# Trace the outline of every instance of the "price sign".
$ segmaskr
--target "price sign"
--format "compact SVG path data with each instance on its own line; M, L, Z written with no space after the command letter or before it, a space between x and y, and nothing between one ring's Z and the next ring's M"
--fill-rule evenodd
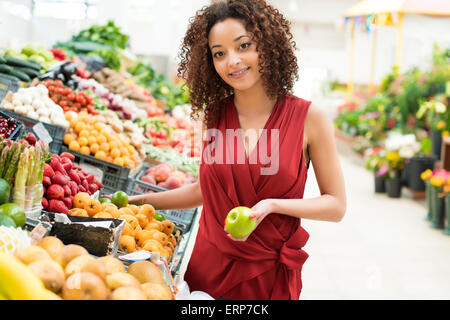
M46 145L50 144L53 140L45 127L45 126L40 122L35 125L32 128L36 135L39 140L43 140Z

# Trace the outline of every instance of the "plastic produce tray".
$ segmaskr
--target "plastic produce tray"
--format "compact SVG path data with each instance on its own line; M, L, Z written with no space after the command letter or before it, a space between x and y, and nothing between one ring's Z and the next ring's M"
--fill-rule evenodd
M50 152L53 153L59 154L63 143L63 139L66 131L66 128L47 123L42 123L47 130L53 141L49 144ZM24 125L26 132L33 132L33 127L41 121L33 119L20 114L16 113L12 111L3 109L2 111L8 115L12 117L21 121Z
M12 118L15 120L16 128L11 134L8 139L15 141L21 139L24 134L25 129L24 125L21 121L14 117L12 117L7 113L6 113L2 110L0 110L0 116L7 119Z
M150 192L167 191L168 189L160 187L156 185L150 184L140 180L140 179L146 171L148 169L156 165L144 162L142 166L139 170L135 170L133 174L130 177L127 188L127 193L130 195L137 195L144 194Z
M102 183L104 187L102 191L103 194L108 194L113 193L116 191L121 190L126 192L131 172L130 167L126 167L117 165L110 162L99 159L92 156L73 151L63 145L61 149L61 153L66 152L73 154L75 157L75 161L81 165L86 164L94 166L98 168L103 172ZM138 167L135 171L139 170Z

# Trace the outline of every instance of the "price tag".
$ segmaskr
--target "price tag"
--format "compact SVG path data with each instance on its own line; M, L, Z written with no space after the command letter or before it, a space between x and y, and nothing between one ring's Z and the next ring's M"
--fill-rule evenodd
M41 122L40 122L33 126L33 130L37 136L39 140L43 140L46 145L50 144L53 140L45 127Z
M34 245L36 244L47 234L48 230L48 229L43 226L42 223L40 223L36 225L30 233L29 236L31 240L31 244Z

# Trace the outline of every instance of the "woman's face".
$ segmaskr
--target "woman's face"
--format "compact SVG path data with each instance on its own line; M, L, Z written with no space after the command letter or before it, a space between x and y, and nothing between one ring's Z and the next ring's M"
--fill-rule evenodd
M240 20L228 18L226 20L216 23L210 30L208 42L212 55L214 66L216 71L223 80L229 85L236 90L246 90L254 86L261 80L261 76L258 65L258 53L256 49L256 43L251 39L249 34Z

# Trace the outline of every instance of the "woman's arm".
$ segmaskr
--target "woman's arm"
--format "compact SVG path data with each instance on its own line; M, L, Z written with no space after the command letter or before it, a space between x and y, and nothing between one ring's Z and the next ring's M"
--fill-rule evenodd
M146 203L150 204L156 208L161 210L168 209L184 209L195 208L202 205L203 201L199 180L194 183L180 187L180 188L162 192L149 193L141 195L129 196L129 203L140 205Z

